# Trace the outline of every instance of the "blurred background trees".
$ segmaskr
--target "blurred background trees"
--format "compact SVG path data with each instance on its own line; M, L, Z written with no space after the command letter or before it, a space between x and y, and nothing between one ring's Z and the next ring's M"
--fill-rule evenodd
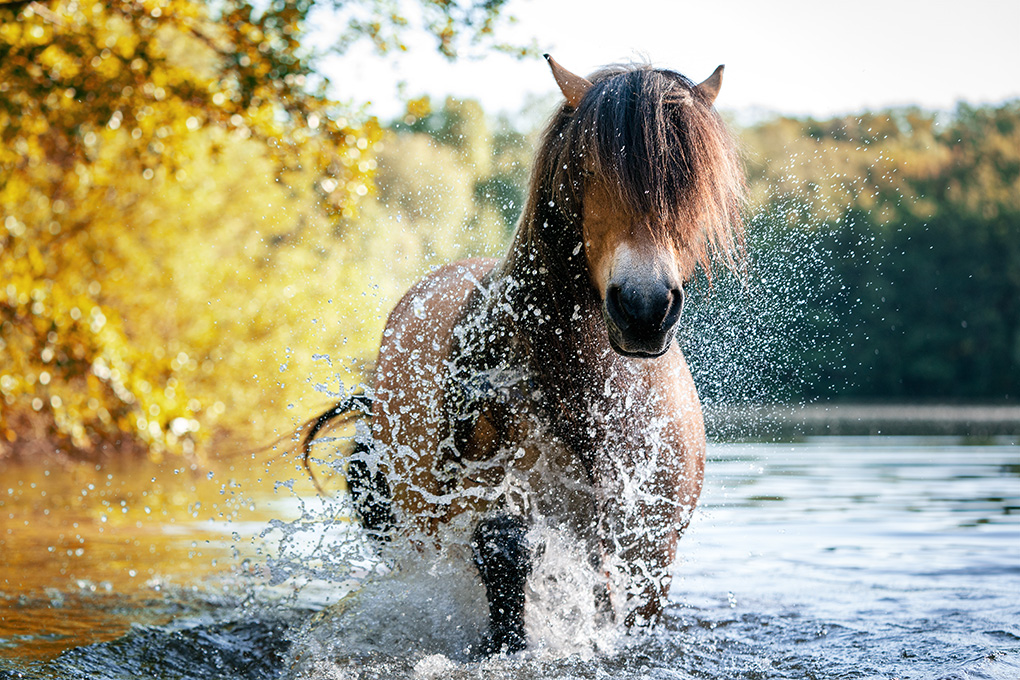
M115 455L210 455L271 440L360 379L372 362L385 314L407 286L432 266L466 255L501 253L523 205L535 132L489 116L473 101L413 99L401 119L382 125L361 110L331 101L303 35L310 14L334 3L150 0L120 3L34 2L0 6L0 456L50 454L89 459ZM905 109L827 120L776 118L743 127L755 223L787 235L783 243L756 242L762 262L797 264L791 241L811 242L828 276L791 283L813 292L796 312L798 326L760 331L828 338L797 345L798 379L777 372L754 398L1015 400L1020 385L1020 101L992 107L960 107L951 114ZM420 0L422 20L442 53L453 54L464 41L490 40L502 3ZM400 49L405 23L381 0L345 4L348 28L339 45L366 38L380 49Z
M753 154L749 166L756 213L798 229L815 229L833 275L829 295L805 309L804 318L826 326L830 341L798 358L803 365L815 367L813 375L802 383L797 397L935 401L1016 400L1020 394L1020 101L976 108L961 104L951 114L908 109L877 112L823 121L782 118L750 127L742 133Z
M260 412L285 408L288 392L278 377L295 347L310 347L309 334L323 332L339 343L352 337L351 356L364 357L379 315L362 304L367 283L359 266L364 238L341 239L370 189L380 128L372 118L328 99L325 80L312 71L313 54L303 43L305 24L317 5L306 0L243 1L141 0L129 2L21 2L0 5L0 394L0 450L25 456L56 451L77 457L143 452L196 454L195 439L215 430L247 434L247 442L267 435ZM422 20L444 54L454 54L460 41L486 39L502 2L451 3L421 0ZM398 47L407 22L382 0L346 3L348 26L342 45L364 36L383 49Z

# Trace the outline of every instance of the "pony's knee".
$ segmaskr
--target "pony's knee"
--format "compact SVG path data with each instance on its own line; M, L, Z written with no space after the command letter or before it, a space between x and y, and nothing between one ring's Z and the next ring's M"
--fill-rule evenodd
M531 571L531 560L526 538L526 526L522 518L503 515L484 520L476 527L471 544L475 562L486 590L490 613L490 634L483 651L488 654L498 652L502 649L512 652L522 650L526 645L523 614L525 582Z
M476 564L485 582L495 582L498 575L499 581L513 583L525 580L530 573L530 553L526 538L526 526L523 518L506 515L501 515L481 521L473 534L471 546Z

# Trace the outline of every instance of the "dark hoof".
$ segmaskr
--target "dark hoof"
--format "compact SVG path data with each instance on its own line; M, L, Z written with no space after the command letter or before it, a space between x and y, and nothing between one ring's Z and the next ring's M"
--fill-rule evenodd
M500 633L495 633L491 630L485 634L478 651L478 657L483 659L500 654L510 654L522 651L527 647L526 635L523 630L513 631L504 631Z

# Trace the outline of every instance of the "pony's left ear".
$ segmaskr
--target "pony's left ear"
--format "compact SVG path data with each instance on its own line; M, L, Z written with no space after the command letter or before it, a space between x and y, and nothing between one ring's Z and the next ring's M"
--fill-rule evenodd
M576 108L585 94L592 85L590 81L565 69L548 54L543 54L544 58L547 60L558 85L565 98L570 106Z
M719 65L709 77L694 88L704 99L708 105L712 105L718 94L721 87L724 65Z

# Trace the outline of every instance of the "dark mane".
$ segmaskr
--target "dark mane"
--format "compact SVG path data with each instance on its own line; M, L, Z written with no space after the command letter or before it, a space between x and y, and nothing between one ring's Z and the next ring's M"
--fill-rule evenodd
M575 110L566 104L555 114L543 136L534 167L528 204L517 237L535 243L534 230L553 220L566 227L580 227L585 187L595 180L618 189L620 199L634 214L649 217L658 236L691 255L708 272L715 258L733 267L741 250L743 227L741 213L744 190L743 173L734 142L717 112L701 97L692 81L678 73L645 65L607 67L587 77L593 84Z

